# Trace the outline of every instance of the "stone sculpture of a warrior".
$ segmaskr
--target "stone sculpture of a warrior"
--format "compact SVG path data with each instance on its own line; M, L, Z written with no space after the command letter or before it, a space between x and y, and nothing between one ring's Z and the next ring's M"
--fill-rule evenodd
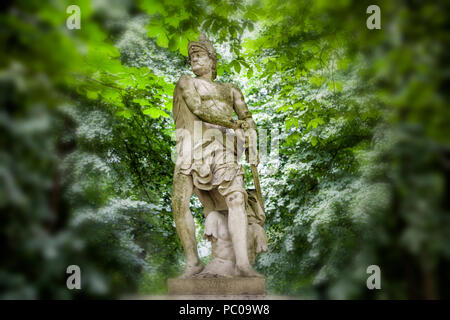
M187 258L185 271L180 278L217 276L232 277L263 277L251 267L257 254L267 250L267 241L263 225L265 219L261 198L255 190L245 190L244 185L244 170L239 161L245 148L250 149L250 159L255 168L258 161L256 143L249 143L249 137L255 137L256 127L239 88L232 84L215 82L216 74L216 53L210 41L202 33L199 40L189 42L188 49L190 64L196 76L182 75L176 85L173 100L173 112L176 128L177 150L178 155L174 175L172 203L177 231ZM189 206L192 194L197 195L203 205L205 218L204 236L212 242L212 257L207 266L203 267L198 256L194 222Z

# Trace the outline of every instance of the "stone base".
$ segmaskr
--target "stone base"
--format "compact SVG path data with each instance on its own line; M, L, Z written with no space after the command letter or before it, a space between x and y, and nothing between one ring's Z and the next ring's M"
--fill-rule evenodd
M235 277L233 278L194 278L182 279L174 278L168 279L168 294L171 295L265 295L266 283L265 278L251 277Z

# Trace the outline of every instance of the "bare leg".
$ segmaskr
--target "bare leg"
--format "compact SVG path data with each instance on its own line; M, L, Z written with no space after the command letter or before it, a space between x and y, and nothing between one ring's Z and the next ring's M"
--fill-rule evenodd
M245 209L244 195L240 192L233 192L226 197L226 201L228 206L228 226L236 258L236 266L240 275L247 277L262 277L262 275L256 272L249 263L247 244L247 215Z
M200 190L196 188L195 187L194 192L200 201L203 206L203 213L205 217L207 217L209 213L216 210L214 201L211 197L210 193L207 191Z
M203 267L199 259L198 254L195 233L194 221L189 207L190 201L193 191L193 186L192 177L177 173L175 173L174 178L172 200L172 206L178 235L182 243L187 261L185 271L179 278L187 278L202 271Z

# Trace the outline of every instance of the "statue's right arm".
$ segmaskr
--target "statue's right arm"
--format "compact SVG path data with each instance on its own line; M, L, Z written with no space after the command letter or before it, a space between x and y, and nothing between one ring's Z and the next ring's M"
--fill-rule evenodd
M190 111L199 118L204 121L210 123L223 126L229 128L235 129L238 127L238 123L233 119L225 119L217 115L207 111L204 107L200 96L194 86L193 79L187 75L182 75L179 80L177 84L179 87L182 97Z

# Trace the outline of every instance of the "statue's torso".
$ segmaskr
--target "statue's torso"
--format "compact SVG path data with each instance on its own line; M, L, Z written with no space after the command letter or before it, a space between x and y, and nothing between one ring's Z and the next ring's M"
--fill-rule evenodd
M233 106L232 85L206 81L207 80L189 77L195 89L195 94L198 94L202 100L202 107L206 109L205 111L217 116L230 119L233 117L234 111ZM186 104L182 96L181 88L175 88L174 103L173 109L176 129L184 129L193 134L194 125L195 121L201 121L204 129L215 128L225 131L225 128L217 125L206 123L193 114Z
M234 131L219 125L208 123L198 118L189 108L183 98L183 94L180 87L175 89L174 102L174 115L176 130L178 158L176 166L186 170L191 170L193 167L193 158L199 158L195 155L203 155L201 162L206 164L212 161L217 164L218 163L232 162L237 164L237 159L241 153L241 148L237 148ZM215 116L230 119L234 116L232 85L213 82L191 77L188 81L192 81L194 93L199 95L202 101L201 107L207 112ZM214 159L209 159L210 155L214 155ZM201 133L198 131L201 126ZM224 151L217 152L219 149Z
M201 79L194 78L193 81L196 89L203 102L204 107L210 112L220 116L224 118L232 118L234 110L233 109L233 101L231 88L231 84L225 84L213 82L206 81Z

